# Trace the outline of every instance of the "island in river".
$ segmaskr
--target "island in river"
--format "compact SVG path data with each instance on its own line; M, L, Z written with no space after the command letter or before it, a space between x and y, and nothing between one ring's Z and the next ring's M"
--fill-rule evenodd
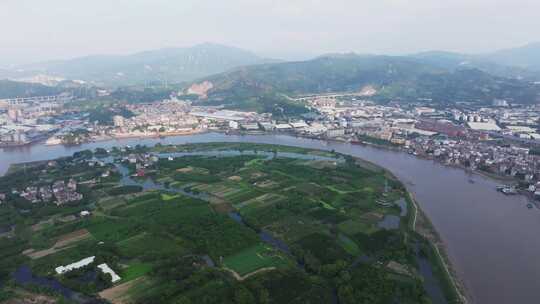
M333 152L263 144L210 143L202 144L103 149L80 151L70 157L15 166L0 180L0 193L6 194L0 209L1 225L9 228L10 235L0 239L2 298L23 297L30 291L84 303L107 301L114 303L451 303L462 301L436 250L424 236L430 230L425 217L417 221L417 209L403 185L387 171L359 159ZM414 229L421 223L422 236ZM113 273L102 271L104 263Z

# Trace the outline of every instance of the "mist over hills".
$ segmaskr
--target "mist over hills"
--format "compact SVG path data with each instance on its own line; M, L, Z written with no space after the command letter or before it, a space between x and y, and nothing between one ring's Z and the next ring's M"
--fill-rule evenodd
M483 54L469 54L441 51L431 51L414 54L410 56L431 64L448 69L471 68L476 68L495 75L503 77L516 78L536 81L540 80L540 43L532 43L521 47L496 51Z
M8 71L0 72L0 76L13 78L22 77L28 77L34 74L43 74L70 79L81 80L104 86L117 86L143 84L162 82L176 83L190 80L225 71L239 66L273 62L273 60L262 58L251 52L237 48L215 44L207 43L184 48L168 48L141 52L129 55L96 55L77 58L69 60L55 61L19 66Z
M502 65L513 66L536 71L540 71L540 42L539 42L526 45L522 47L502 50L494 52L490 54L484 55L485 58L492 61Z
M209 43L204 43L192 47L178 48L168 48L146 51L128 55L95 55L66 60L61 60L16 66L0 69L0 79L25 79L38 75L45 75L74 80L81 80L99 85L110 86L140 85L165 82L174 83L189 81L224 72L240 67L259 64L280 62L278 60L264 58L252 52L233 47ZM497 51L485 54L466 54L441 51L432 51L395 57L406 57L415 59L421 64L426 64L449 70L475 68L497 76L533 80L540 80L540 42L517 48ZM319 57L338 57L337 53ZM376 57L367 55L362 57Z
M218 104L223 103L237 108L266 111L292 103L285 97L298 94L336 92L357 92L368 85L376 90L375 99L390 100L415 101L419 99L430 99L435 102L448 103L462 101L481 103L489 103L496 99L504 99L517 103L535 103L540 101L540 44L532 44L519 48L497 51L486 54L465 54L441 51L434 51L402 56L342 54L326 54L310 60L289 62L267 59L245 50L216 44L207 43L187 48L171 48L142 52L130 55L101 55L21 66L14 69L0 70L0 78L21 79L35 75L47 75L64 79L81 79L92 85L115 87L141 85L184 83L184 87L205 81L213 83L207 97L202 103ZM25 89L8 82L0 83L0 91L4 91L6 97L23 92L26 96L35 92L35 85Z

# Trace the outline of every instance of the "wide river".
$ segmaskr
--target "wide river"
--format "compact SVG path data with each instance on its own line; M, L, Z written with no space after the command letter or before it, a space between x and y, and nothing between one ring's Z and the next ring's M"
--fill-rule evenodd
M156 143L171 144L206 142L249 142L278 144L320 149L331 150L360 157L390 170L413 192L420 206L431 220L447 246L447 252L460 278L465 284L473 303L488 304L504 304L508 303L533 304L540 303L540 212L536 209L528 209L526 197L518 196L506 196L496 191L497 182L477 175L471 176L461 169L450 168L431 161L417 158L406 153L344 143L330 142L280 135L256 135L236 136L214 133L198 135L147 139L128 139L91 143L74 147L36 145L20 148L6 149L0 152L0 174L4 174L10 164L68 156L78 150L140 144L151 145ZM470 182L471 177L475 183Z

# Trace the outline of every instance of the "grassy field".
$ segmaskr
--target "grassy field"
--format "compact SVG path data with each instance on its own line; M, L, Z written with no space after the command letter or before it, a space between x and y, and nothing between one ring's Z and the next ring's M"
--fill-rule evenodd
M248 274L263 268L285 266L288 264L287 259L278 252L267 245L263 244L258 244L230 256L224 258L223 263L229 269L233 270L241 276Z
M173 195L165 193L162 193L161 195L161 199L164 201L168 201L173 200L181 197L179 196L181 195Z
M346 236L342 234L341 233L338 237L338 242L343 248L348 253L353 256L359 256L361 253L360 249L356 243L352 240Z
M119 274L122 279L121 283L129 282L130 281L134 280L143 276L152 270L152 265L148 263L139 263L135 262L135 263L130 264L127 268L123 269L120 274Z

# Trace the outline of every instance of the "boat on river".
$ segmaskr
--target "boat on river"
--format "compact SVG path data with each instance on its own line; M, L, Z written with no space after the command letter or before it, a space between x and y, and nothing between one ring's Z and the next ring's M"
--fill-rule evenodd
M496 187L497 191L499 191L506 195L514 195L518 194L518 192L515 187L511 186L506 186L507 185L503 186L498 186Z

